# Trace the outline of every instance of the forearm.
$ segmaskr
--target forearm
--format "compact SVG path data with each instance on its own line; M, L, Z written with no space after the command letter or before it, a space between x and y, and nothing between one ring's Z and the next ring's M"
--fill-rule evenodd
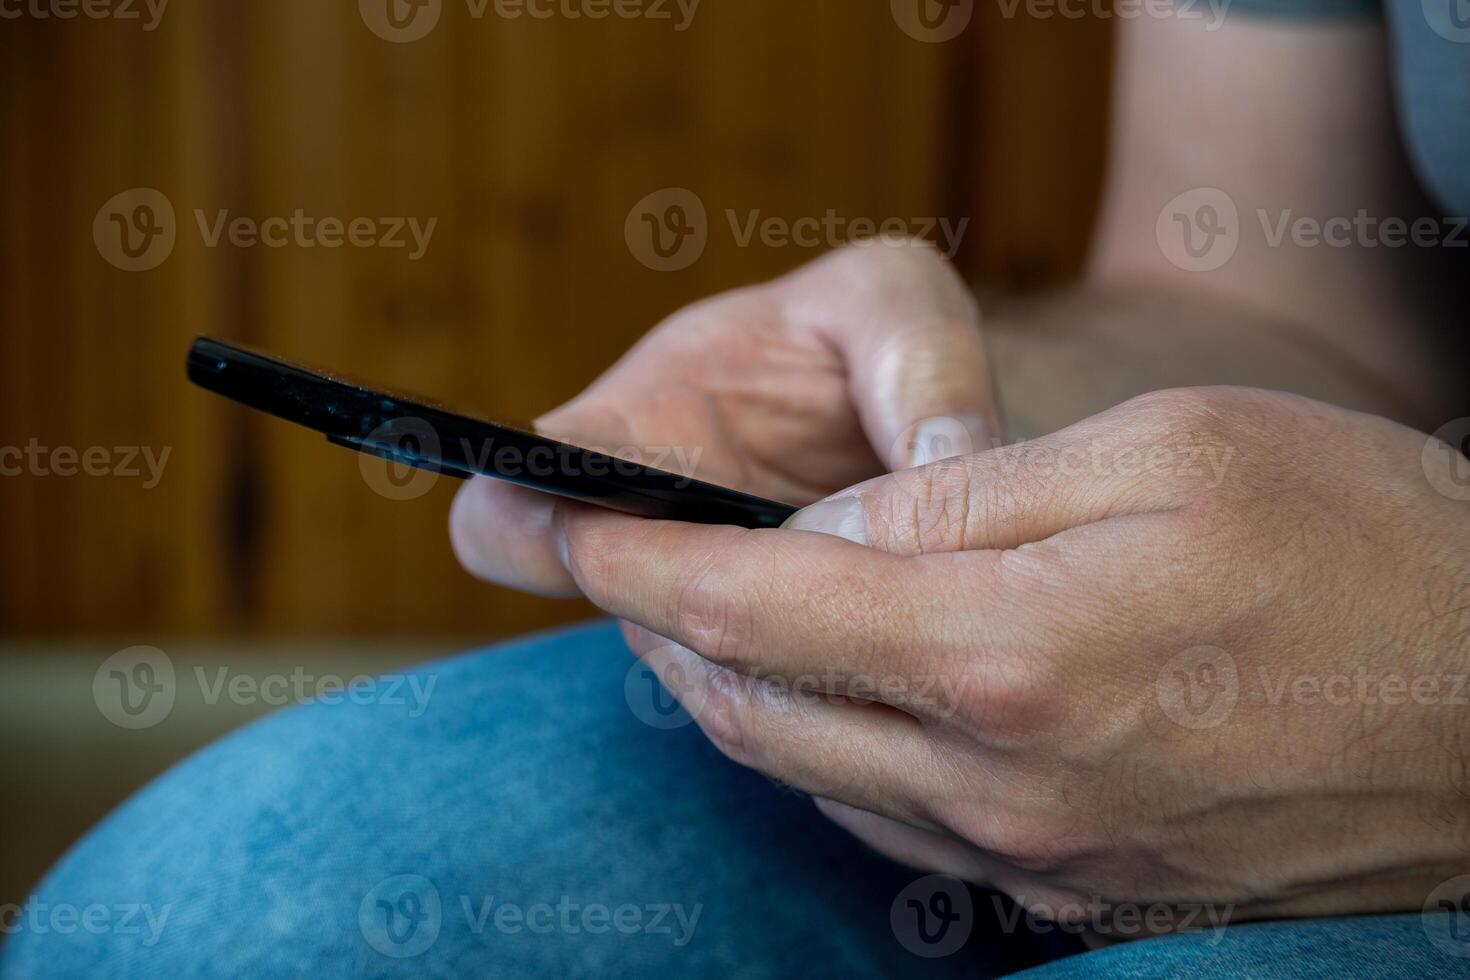
M997 298L984 304L986 337L1001 402L1012 438L1032 438L1056 430L1142 393L1165 388L1213 385L1235 385L1284 390L1432 430L1454 414L1460 393L1446 369L1427 365L1415 377L1347 353L1317 331L1272 315L1162 290L1080 287L1032 298Z

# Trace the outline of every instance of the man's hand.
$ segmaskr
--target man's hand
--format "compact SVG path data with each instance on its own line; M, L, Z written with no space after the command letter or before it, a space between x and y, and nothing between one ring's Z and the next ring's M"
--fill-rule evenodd
M955 272L931 247L913 241L875 241L841 250L773 283L720 296L684 310L657 328L581 396L538 421L539 432L583 446L644 459L654 465L765 497L803 504L892 468L992 445L1000 431L974 299ZM556 556L551 530L556 498L482 477L462 489L452 513L452 540L463 565L484 579L539 594L572 596L578 589Z
M817 795L830 817L894 857L998 887L1038 910L1110 908L1122 903L1208 904L1237 919L1419 908L1433 886L1470 868L1470 541L1466 504L1436 491L1430 480L1448 479L1455 451L1397 424L1287 395L1248 389L1187 389L1148 395L1038 441L881 476L807 509L787 529L755 531L644 521L573 504L557 520L574 580L601 607L631 623L626 636L727 756Z

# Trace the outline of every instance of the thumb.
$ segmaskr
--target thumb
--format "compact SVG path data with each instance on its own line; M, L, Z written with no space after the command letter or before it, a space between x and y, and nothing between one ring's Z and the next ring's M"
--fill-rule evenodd
M847 368L850 395L872 447L892 471L992 449L1003 441L1003 427L991 381L977 303L957 273L935 248L919 241L882 239L847 247L792 275L792 322L811 330L839 350Z

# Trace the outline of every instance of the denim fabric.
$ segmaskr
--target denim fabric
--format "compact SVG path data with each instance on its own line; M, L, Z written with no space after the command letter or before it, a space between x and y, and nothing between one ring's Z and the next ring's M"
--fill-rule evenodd
M1458 922L1445 915L1425 916L1409 914L1236 925L1223 930L1214 945L1204 935L1168 937L1120 945L1023 973L1018 980L1135 980L1163 977L1179 980L1220 980L1225 977L1294 980L1385 980L1470 977L1470 916L1460 916Z
M993 976L1052 961L1049 976L1260 975L1345 977L1451 975L1470 960L1436 959L1418 916L1231 929L1217 948L1201 937L1147 941L1101 953L1058 959L1076 948L1069 937L1016 927L997 897L891 864L825 823L807 800L721 758L682 713L672 712L609 624L597 624L415 669L433 693L427 703L319 704L278 713L197 754L137 795L73 848L20 911L8 910L0 977L563 977Z

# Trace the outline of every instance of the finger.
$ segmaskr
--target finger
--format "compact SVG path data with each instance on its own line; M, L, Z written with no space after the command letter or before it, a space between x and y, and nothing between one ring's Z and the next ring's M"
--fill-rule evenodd
M556 498L541 492L479 475L460 487L450 511L450 533L453 549L462 566L482 580L532 594L558 598L574 598L582 593L556 553L551 530Z
M520 591L555 598L574 598L582 594L558 556L552 529L553 514L559 497L488 477L476 476L461 487L450 510L450 535L453 549L462 566L480 579ZM627 423L613 413L584 411L565 406L535 423L537 431L565 442L629 455Z
M693 649L708 660L742 674L778 678L900 707L927 718L948 717L986 681L987 583L996 564L979 556L960 596L953 571L878 552L833 537L643 520L585 506L567 505L556 512L569 566L582 591L603 609Z
M1180 509L1198 501L1203 490L1221 485L1230 474L1235 452L1208 408L1210 395L1187 392L1163 392L1131 402L1041 439L892 474L850 488L800 512L785 524L787 529L818 531L901 555L1012 548L1044 540L1065 530L1122 517Z
M960 277L934 246L914 240L877 239L852 245L802 269L778 284L792 324L818 335L840 352L848 369L850 394L874 450L894 471L950 456L984 451L999 443L1003 429L984 346L977 303Z
M685 647L665 641L649 647L641 643L640 657L726 757L803 791L833 799L921 827L938 829L924 801L933 798L945 771L919 721L885 705L852 703L818 692L804 691L740 675L707 661Z
M813 802L824 816L884 856L908 866L931 872L951 874L976 884L984 885L991 877L993 865L982 858L974 847L946 833L916 827L870 811L823 797L817 797Z

